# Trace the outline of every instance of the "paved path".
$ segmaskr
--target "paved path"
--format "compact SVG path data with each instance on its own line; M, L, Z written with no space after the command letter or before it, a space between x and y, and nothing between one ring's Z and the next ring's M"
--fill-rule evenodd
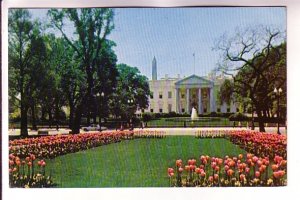
M218 128L220 127L205 128L201 127L198 127L194 128L143 128L145 129L137 128L133 129L136 130L148 130L165 131L167 135L195 135L196 132L202 130L208 130L206 131L213 130L249 130L251 129L243 128L236 128L226 127ZM65 134L69 134L70 129L59 129L58 131L55 129L46 129L49 130L49 135ZM13 129L15 130L10 129L9 131L9 135L12 136L16 136L20 135L20 129ZM271 133L277 133L277 127L266 127L266 132ZM29 131L29 135L38 135L38 131ZM286 130L283 126L282 128L281 126L280 131L282 134L286 134ZM84 133L89 133L82 130L79 132ZM112 131L114 130L106 130L108 131L104 131L102 132ZM254 130L258 131L258 127Z

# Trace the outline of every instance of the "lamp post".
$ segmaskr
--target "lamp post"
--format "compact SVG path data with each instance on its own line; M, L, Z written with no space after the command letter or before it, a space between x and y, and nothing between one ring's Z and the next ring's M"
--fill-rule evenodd
M102 131L101 128L102 130L101 125L101 101L102 103L101 98L103 98L105 95L103 91L100 95L100 93L97 93L97 95L99 98L99 124L100 132Z
M130 116L130 122L131 128L133 131L134 126L133 128L133 123L132 116ZM128 101L127 101L129 105L129 106L133 104L133 99L128 99Z
M280 134L281 134L280 131L280 125L279 110L280 96L282 92L282 89L280 88L277 89L276 87L274 90L274 93L277 98L277 121L278 119L277 124L277 133Z

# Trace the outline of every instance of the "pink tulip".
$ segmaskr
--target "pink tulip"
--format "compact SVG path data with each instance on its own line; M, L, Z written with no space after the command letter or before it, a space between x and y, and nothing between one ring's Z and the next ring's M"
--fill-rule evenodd
M255 172L255 177L259 178L260 176L260 172L258 171Z
M219 175L218 174L214 174L214 180L218 181L217 180L219 179Z
M245 180L245 175L244 174L240 174L240 180L243 181Z
M183 172L183 168L181 167L179 167L178 172L181 173Z
M248 175L250 172L250 168L246 167L245 170L245 171Z

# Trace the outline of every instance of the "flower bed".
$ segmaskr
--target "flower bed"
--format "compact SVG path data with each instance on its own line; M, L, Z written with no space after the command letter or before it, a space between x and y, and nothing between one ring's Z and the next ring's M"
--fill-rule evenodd
M182 160L176 160L175 168L168 168L168 173L170 184L170 186L181 187L224 187L229 186L233 187L248 186L281 186L286 185L286 171L287 161L279 156L275 156L274 160L274 164L270 164L270 161L268 157L261 158L249 153L245 156L241 154L236 157L231 158L227 156L224 158L216 158L202 155L199 160L201 161L197 165L197 160L191 159L184 165ZM271 166L272 172L269 172L270 165Z
M227 135L229 140L233 143L238 145L242 148L249 152L261 157L265 157L266 156L272 158L274 158L276 154L277 155L282 156L285 160L287 157L287 137L284 135L280 135L272 133L266 133L250 131L243 130L239 131L232 131Z
M46 161L42 160L37 161L35 155L31 154L26 157L25 159L21 159L17 156L10 154L9 157L9 183L10 187L21 187L30 188L32 187L37 188L50 187L54 185L51 176L46 176Z
M134 138L156 138L161 139L166 137L166 131L162 131L150 130L134 130Z
M232 131L226 130L199 130L195 132L195 137L198 138L223 138Z
M63 135L47 136L35 138L30 138L15 140L9 142L9 153L24 159L27 155L33 154L42 159L48 158L52 158L69 153L72 153L88 149L107 144L119 142L123 139L132 136L132 132L128 131L121 132L117 132L95 133L90 133L71 135Z

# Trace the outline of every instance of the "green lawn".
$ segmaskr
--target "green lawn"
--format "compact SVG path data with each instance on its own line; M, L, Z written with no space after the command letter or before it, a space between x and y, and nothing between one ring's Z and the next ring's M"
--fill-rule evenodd
M51 171L54 181L58 184L57 187L168 187L167 167L174 167L175 160L181 158L185 162L190 158L194 158L198 159L200 155L207 154L211 156L218 156L223 157L226 155L232 156L246 152L228 141L224 139L196 139L191 136L170 136L164 139L140 139L123 141L119 143L107 145L92 149L72 154L61 156L47 162L47 173Z
M231 127L234 125L234 122L229 120L228 118L218 117L211 117L213 118L205 117L201 117L200 120L191 122L190 119L191 118L179 117L175 118L163 118L149 121L147 124L148 127L183 127L184 125L184 121L187 120L185 123L187 127L195 127L193 126L202 127ZM243 122L242 125L245 126L247 122ZM235 124L237 127L238 123L238 122L236 122Z

